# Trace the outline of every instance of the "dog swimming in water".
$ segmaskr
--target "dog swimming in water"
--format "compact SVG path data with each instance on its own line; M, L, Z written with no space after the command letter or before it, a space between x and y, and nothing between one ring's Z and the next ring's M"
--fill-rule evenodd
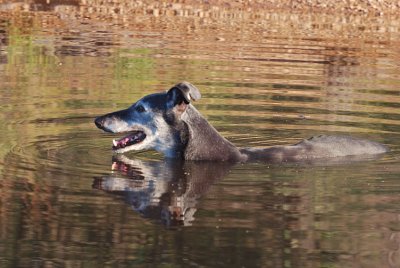
M312 137L293 145L275 146L264 148L241 148L237 147L222 136L218 132L201 114L191 103L201 98L200 92L195 86L188 82L180 82L165 92L152 94L145 96L126 109L110 113L96 118L95 123L98 128L111 133L125 133L124 137L113 141L112 150L117 153L122 153L133 150L155 150L161 153L166 157L187 160L197 160L243 162L255 161L275 163L292 162L300 162L342 157L363 156L369 156L381 154L390 151L385 145L369 140L341 135L321 135Z

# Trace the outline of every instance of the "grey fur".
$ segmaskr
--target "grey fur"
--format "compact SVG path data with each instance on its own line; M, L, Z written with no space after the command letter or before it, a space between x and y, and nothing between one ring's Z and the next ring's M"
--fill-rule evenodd
M98 127L109 132L116 133L142 130L146 135L146 139L142 143L135 144L117 152L124 152L130 150L140 150L155 149L162 153L169 158L182 158L186 160L207 160L237 162L258 161L275 163L290 162L300 162L351 156L360 156L381 154L390 151L386 146L376 142L348 136L334 135L329 136L323 135L310 138L293 145L262 148L238 148L219 134L197 110L191 103L191 100L198 100L201 96L199 90L189 82L182 82L171 88L168 92L153 94L144 97L127 109L115 112L96 118L95 122Z
M187 109L185 114L182 117L182 121L184 121L188 127L189 136L186 148L184 154L184 158L187 160L207 160L226 161L243 162L247 160L246 155L242 154L238 148L218 133L216 129L198 112L196 108L190 105Z
M350 136L336 135L318 135L304 140L294 145L282 146L277 146L266 148L243 148L239 151L248 156L248 161L264 161L277 163L286 162L315 162L325 159L349 157L350 156L360 156L367 159L369 155L383 154L389 150L386 146L376 142ZM351 160L361 160L361 158L355 159Z
M183 93L186 103L190 103L192 99L193 100L196 101L200 99L201 97L200 91L195 86L188 82L184 81L184 82L179 83L174 86L175 87L177 88Z

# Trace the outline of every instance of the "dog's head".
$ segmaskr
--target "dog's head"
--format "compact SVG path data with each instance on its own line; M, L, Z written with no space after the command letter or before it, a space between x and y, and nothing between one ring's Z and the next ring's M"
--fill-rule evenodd
M107 114L96 118L95 123L97 127L107 132L116 133L127 133L127 135L119 139L113 141L112 149L118 153L134 150L148 150L153 149L162 153L167 157L176 157L180 153L181 147L185 145L185 136L181 133L185 133L186 125L181 119L182 116L186 111L192 100L197 100L201 98L201 94L197 88L188 82L183 82L177 84L166 92L148 95L139 100L127 109L122 110Z

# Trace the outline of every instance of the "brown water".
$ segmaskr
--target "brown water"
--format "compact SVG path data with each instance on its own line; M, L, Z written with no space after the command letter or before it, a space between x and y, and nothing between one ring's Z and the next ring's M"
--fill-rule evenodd
M0 21L0 209L0 267L349 267L400 267L400 20L394 18L338 17L320 15L235 11L221 7L207 10L187 10L178 5L161 8L122 6L104 10L97 6L42 5L1 4ZM236 165L166 161L154 152L131 153L117 158L110 150L112 135L103 133L94 126L93 117L128 106L143 95L165 89L182 80L190 81L201 89L203 99L194 104L222 134L239 146L264 146L293 143L315 134L337 133L369 138L387 144L393 150L381 159L355 163L311 166L250 164Z

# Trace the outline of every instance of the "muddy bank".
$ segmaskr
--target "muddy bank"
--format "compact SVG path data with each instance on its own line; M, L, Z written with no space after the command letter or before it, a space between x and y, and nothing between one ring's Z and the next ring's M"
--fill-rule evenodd
M395 1L387 0L349 0L345 1L329 0L266 0L268 1L260 0L239 0L235 1L217 0L204 1L211 4L214 4L233 7L236 8L245 8L258 9L262 8L266 9L299 12L315 12L331 14L331 13L346 14L365 14L381 16L390 14L397 15L400 9L400 1L396 0Z
M240 0L233 1L221 0L205 0L201 1L191 0L175 0L153 1L126 1L122 0L106 1L71 0L57 1L44 1L40 0L28 1L8 1L0 0L0 10L46 11L50 11L58 8L75 7L87 7L100 10L104 13L112 13L117 16L127 10L134 8L160 9L169 7L175 10L195 9L205 11L212 9L240 10L251 12L265 11L304 12L320 13L342 15L365 15L378 16L399 15L400 5L400 0L349 0L345 1L329 0Z
M235 1L217 0L196 1L192 0L138 1L69 0L49 1L36 0L20 2L4 1L0 0L0 15L4 23L10 23L24 31L37 27L51 30L62 29L75 29L85 25L107 25L106 29L118 31L125 29L137 31L151 31L162 28L167 32L184 31L195 36L200 40L211 36L218 41L235 41L238 37L238 32L244 38L258 38L262 36L274 36L282 34L291 35L298 32L303 32L310 38L316 38L338 36L342 38L353 37L362 38L366 37L370 38L378 33L386 33L385 40L396 40L400 31L400 0L393 1L385 0L350 0L346 1L326 0L270 0L266 1L256 0L239 0Z

